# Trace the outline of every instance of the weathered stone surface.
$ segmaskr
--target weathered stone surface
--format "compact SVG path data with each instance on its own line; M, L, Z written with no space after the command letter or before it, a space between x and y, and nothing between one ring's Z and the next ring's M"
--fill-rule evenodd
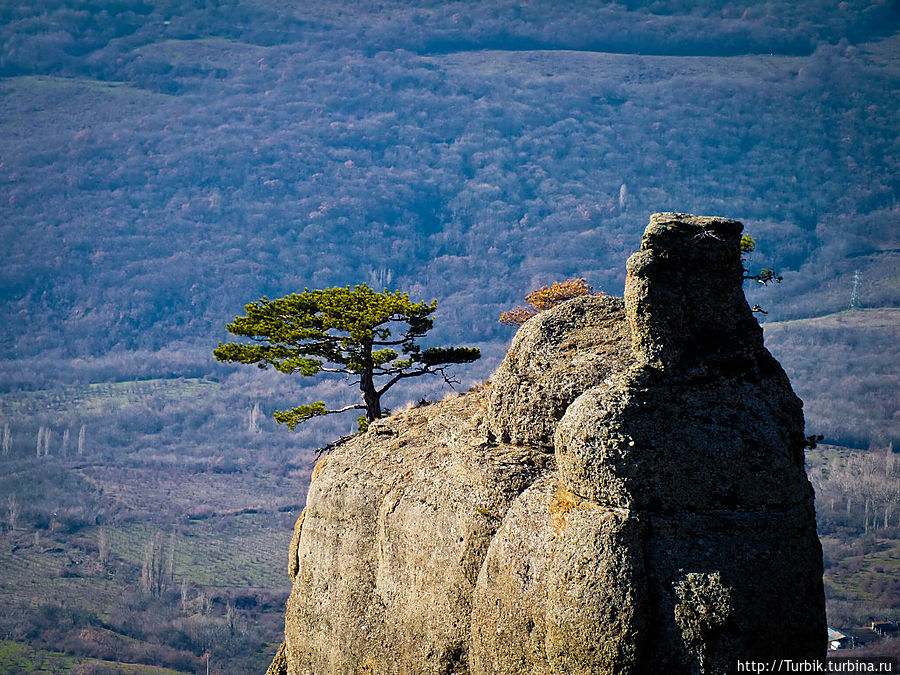
M742 276L739 249L741 225L735 221L657 213L645 233L641 251L629 258L626 288L626 311L637 363L627 371L582 394L568 409L557 427L555 443L559 480L566 489L604 509L623 511L643 524L642 548L652 616L643 657L656 672L730 672L738 659L822 659L825 632L821 550L815 531L812 489L805 475L802 405L781 368L763 346L761 332L740 292ZM775 616L780 626L777 639L766 635ZM705 616L706 625L690 627L691 616ZM607 672L641 672L618 668Z
M626 265L628 272L624 300L629 309L629 325L637 358L662 371L674 368L699 376L720 367L727 371L752 366L752 360L763 348L762 330L745 301L741 287L743 271L739 250L742 224L734 220L673 213L653 214L642 238L641 250L631 256Z
M530 319L518 331L504 360L493 377L488 410L488 427L493 436L503 442L552 447L555 426L573 400L585 390L626 369L633 361L622 299L607 296L591 295L573 299Z
M549 507L553 503L558 487L558 478L549 471L519 496L509 510L498 533L491 543L480 572L474 594L471 621L472 644L470 656L471 673L528 673L532 675L550 675L554 672L547 658L545 645L547 637L545 611L550 566L556 551L555 532L556 516Z
M472 613L471 673L475 674L502 673L529 673L536 674L639 672L639 646L647 627L647 606L640 524L621 511L602 509L566 491L552 472L539 479L514 502L489 548L475 591Z
M624 377L583 393L570 407L557 429L556 447L558 470L565 484L577 494L606 506L670 512L783 507L813 498L803 466L803 434L801 406L780 369L768 378L719 378L709 382L680 382L667 385L640 386L640 377Z
M554 673L585 674L643 672L643 644L647 631L649 602L646 596L646 579L641 541L642 525L628 512L602 508L586 500L564 515L563 527L550 566L545 606L547 627L546 652Z
M283 642L279 647L273 660L266 672L266 675L287 675L287 660L285 652L285 645Z
M683 673L734 673L736 661L786 659L813 661L825 657L825 615L821 549L813 527L814 511L809 501L781 510L737 510L671 514L643 514L645 529L644 549L648 595L654 599L651 609L654 617L647 641L650 672ZM687 642L676 616L678 584L689 574L718 574L731 595L725 624L711 631L693 649ZM709 660L704 671L698 669L701 652Z
M761 331L741 294L740 222L657 213L647 228L641 250L629 259L625 307L612 298L579 298L526 322L492 382L478 391L381 421L319 462L292 541L289 569L294 585L288 604L282 673L305 674L640 675L653 672L681 674L734 672L737 660L823 659L825 628L821 549L816 535L812 490L803 472L803 409L780 366L763 347Z
M296 562L292 561L293 589L287 605L286 634L288 674L359 673L467 673L472 592L488 546L511 501L552 465L552 455L530 448L483 444L484 394L478 392L430 406L415 409L372 425L370 431L331 452L316 468L296 541Z

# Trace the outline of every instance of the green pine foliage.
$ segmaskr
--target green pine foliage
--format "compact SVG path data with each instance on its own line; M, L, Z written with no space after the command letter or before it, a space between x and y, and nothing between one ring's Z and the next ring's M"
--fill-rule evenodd
M784 278L777 274L774 268L761 268L754 275L745 265L743 277L743 281L754 280L765 286L771 283L780 284ZM740 250L742 255L749 256L756 248L756 241L750 234L743 234L740 241ZM757 304L752 307L752 311L763 314L768 314ZM748 257L742 257L742 263L746 264Z
M477 348L458 347L422 349L418 342L434 325L432 315L437 307L437 302L411 302L407 293L399 291L376 292L365 284L352 287L336 287L302 292L272 300L266 297L245 306L247 316L239 316L226 327L231 334L251 339L249 343L222 343L212 352L219 361L254 364L262 368L272 367L285 374L297 373L309 377L324 373L356 375L363 401L338 409L329 409L320 401L273 413L276 420L291 429L310 418L352 410L364 410L367 423L383 415L380 402L382 395L400 380L428 374L441 374L447 382L452 382L445 372L446 365L473 362L481 356Z

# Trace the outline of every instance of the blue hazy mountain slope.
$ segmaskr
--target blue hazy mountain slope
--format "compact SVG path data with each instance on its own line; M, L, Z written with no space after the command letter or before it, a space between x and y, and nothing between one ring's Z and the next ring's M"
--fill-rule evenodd
M546 3L482 2L302 3L289 10L261 2L186 3L100 2L88 5L60 0L0 9L0 197L5 261L0 271L1 357L9 362L38 358L71 359L137 352L157 354L155 376L206 371L206 349L224 335L224 325L249 299L359 281L408 289L415 298L440 299L436 341L475 340L494 363L510 333L495 318L534 286L576 275L611 293L621 293L624 261L651 212L672 209L740 217L761 242L755 258L785 274L784 287L751 300L766 305L772 319L805 318L846 308L857 268L862 273L865 306L896 306L898 124L896 107L898 11L889 2L710 2ZM5 377L7 388L48 374L28 365Z
M764 310L766 341L803 399L808 434L825 434L827 444L808 456L819 493L830 619L839 628L898 616L896 503L882 501L880 481L846 476L863 462L889 477L900 431L897 345L900 341L900 165L900 5L890 0L626 0L603 2L528 0L344 0L271 3L267 0L34 0L0 3L0 565L0 633L2 654L34 655L32 668L17 660L16 672L40 672L42 660L105 658L193 671L239 672L263 672L283 634L284 550L304 499L316 448L356 429L355 415L311 421L292 433L272 420L271 411L319 400L341 408L359 394L342 379L311 379L218 364L210 353L247 302L300 290L358 283L408 290L413 300L438 300L435 327L424 347L459 344L480 346L483 359L455 372L464 387L491 377L513 333L496 320L535 287L576 276L620 296L626 257L637 248L651 212L673 210L740 218L759 243L749 264L777 268L785 283L746 291ZM394 410L448 393L441 382L417 379L384 402ZM156 598L146 572L163 558L171 584Z

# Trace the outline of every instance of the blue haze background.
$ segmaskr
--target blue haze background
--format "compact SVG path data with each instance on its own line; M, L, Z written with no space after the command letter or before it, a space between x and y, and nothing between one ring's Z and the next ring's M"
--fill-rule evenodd
M301 505L313 449L355 425L352 419L313 421L292 435L267 417L273 409L319 399L337 403L354 394L341 380L322 382L215 364L209 353L246 302L304 289L359 283L408 290L413 299L438 299L437 324L428 343L479 346L485 357L459 373L464 387L490 377L513 333L495 319L533 288L570 277L585 277L597 290L622 295L625 259L637 246L651 212L671 210L738 218L760 242L752 264L778 268L782 286L748 290L751 303L764 305L768 340L806 402L808 430L847 448L883 447L898 437L897 382L900 127L897 109L900 10L894 1L848 0L550 2L497 0L477 2L336 2L41 0L0 5L0 403L18 472L36 471L35 438L41 428L52 430L49 454L68 476L78 431L87 429L79 476L112 465L136 472L115 480L141 482L144 470L278 477L270 503ZM112 518L155 518L168 527L167 510L148 515L133 504L104 502L95 494L71 522L87 528ZM49 487L28 503L24 518L47 525L69 492ZM417 381L385 403L391 407L446 395L439 382ZM248 418L257 403L264 414L254 425Z
M740 218L761 243L756 260L784 272L787 284L763 296L770 320L819 316L848 308L854 271L860 268L866 307L896 306L897 227L896 4L888 2L737 2L519 3L348 2L302 3L274 10L269 2L71 4L63 1L3 7L0 65L0 184L6 261L2 268L3 356L6 388L43 386L76 370L109 364L116 378L135 368L120 365L138 353L143 375L210 374L208 348L226 335L222 326L250 300L303 289L360 282L401 288L441 304L434 339L478 344L487 356L469 375L483 379L500 357L510 334L494 318L535 286L575 275L612 294L622 293L624 260L635 247L650 213L665 209Z

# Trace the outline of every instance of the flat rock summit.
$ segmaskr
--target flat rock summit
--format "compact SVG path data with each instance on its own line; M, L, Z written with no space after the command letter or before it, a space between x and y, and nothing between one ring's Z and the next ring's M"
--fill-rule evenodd
M803 408L780 365L763 346L763 334L742 293L741 223L727 219L664 213L653 215L639 250L628 259L625 300L599 295L572 299L525 322L492 380L464 395L381 419L319 461L290 545L289 572L293 585L286 612L285 641L269 670L270 675L392 674L625 675L736 672L738 661L821 660L825 656L826 633L821 550L816 534L813 491L805 475Z

